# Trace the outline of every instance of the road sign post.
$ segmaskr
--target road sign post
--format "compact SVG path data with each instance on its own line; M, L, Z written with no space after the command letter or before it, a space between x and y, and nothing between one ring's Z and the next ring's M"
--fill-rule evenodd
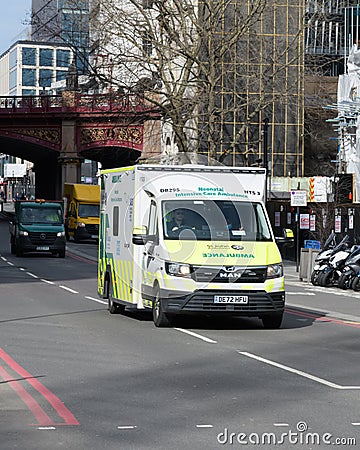
M291 190L290 193L290 205L297 208L296 211L296 272L299 272L299 259L300 243L299 239L300 229L300 206L307 206L307 191L303 190Z

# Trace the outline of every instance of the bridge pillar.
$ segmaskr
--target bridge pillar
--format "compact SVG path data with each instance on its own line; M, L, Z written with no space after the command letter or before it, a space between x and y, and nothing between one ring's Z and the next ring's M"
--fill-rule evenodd
M74 183L80 183L81 179L81 164L84 160L78 156L76 134L76 122L73 120L63 120L62 125L62 144L60 157L58 159L59 163L61 166L61 177L60 198L63 194L63 186L65 182Z

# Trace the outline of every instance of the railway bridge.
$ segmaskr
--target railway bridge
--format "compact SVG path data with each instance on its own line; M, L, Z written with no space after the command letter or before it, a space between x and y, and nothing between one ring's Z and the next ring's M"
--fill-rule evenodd
M33 162L36 180L36 196L43 198L61 198L63 182L80 182L81 163L85 158L100 162L103 168L119 167L134 163L141 156L152 156L151 148L160 150L160 144L153 138L144 138L147 132L160 137L160 132L154 132L154 128L160 128L157 112L153 105L145 101L143 95L132 94L128 95L111 94L84 94L73 91L64 91L61 95L14 97L15 96L0 97L0 152L21 158Z

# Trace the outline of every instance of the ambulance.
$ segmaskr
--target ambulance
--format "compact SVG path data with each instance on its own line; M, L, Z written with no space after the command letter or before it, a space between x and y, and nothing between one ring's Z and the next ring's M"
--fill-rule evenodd
M154 324L158 327L171 326L175 317L189 314L203 316L243 316L260 318L265 328L279 328L282 322L285 300L285 287L282 261L264 204L266 173L262 168L193 165L173 166L147 164L101 171L101 198L98 277L98 293L101 299L107 299L109 313L114 314L129 308L152 311Z

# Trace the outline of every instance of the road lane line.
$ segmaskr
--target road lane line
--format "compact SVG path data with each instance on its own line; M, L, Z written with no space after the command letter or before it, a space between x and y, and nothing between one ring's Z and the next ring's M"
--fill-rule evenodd
M60 400L60 399L42 384L31 374L27 371L21 366L13 359L0 347L0 357L10 368L16 372L30 384L34 389L40 393L45 400L54 408L58 415L64 419L65 423L57 424L60 425L78 425L80 424L73 414L71 412Z
M23 386L17 381L0 365L0 375L4 381L9 383L9 385L18 395L21 399L26 405L33 414L38 422L38 425L53 425L53 422L50 418L35 399L25 390Z
M14 263L10 262L11 261L7 261L7 264L11 266L14 266Z
M190 331L185 329L179 328L175 328L173 329L192 336L202 340L208 343L218 344L216 343L218 342L211 339L196 333Z
M109 304L108 303L108 302L98 299L88 296L83 297L85 298L105 305Z
M312 292L306 292L302 291L296 292L288 292L287 290L286 295L293 295L310 296L315 296L316 294Z
M55 283L51 281L45 279L41 279L42 282L52 285L56 284Z
M195 426L197 427L195 428L213 428L213 425L209 424L200 424Z
M118 426L117 429L123 430L132 429L136 429L137 427L138 426L131 425L127 425L125 426Z
M68 287L61 285L59 285L59 288L63 289L69 292L74 294L78 294L79 292L72 289Z
M1 259L6 262L7 260L5 257L1 256Z
M339 385L318 377L307 373L273 361L264 358L250 353L248 352L244 352L238 351L239 354L246 356L264 363L281 369L298 375L311 380L327 386L335 389L344 390L360 390L360 386L345 386Z
M26 274L34 278L38 279L38 276L30 272L26 272Z

